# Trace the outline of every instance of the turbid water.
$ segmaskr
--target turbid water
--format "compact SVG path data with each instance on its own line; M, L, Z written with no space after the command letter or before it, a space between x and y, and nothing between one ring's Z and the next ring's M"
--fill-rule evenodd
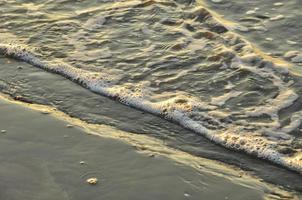
M272 32L260 40L256 30L252 28L254 18L236 21L240 12L236 13L219 6L228 5L235 5L243 7L241 14L254 8L246 7L239 1L225 1L213 4L193 1L89 1L37 1L13 0L0 2L0 43L1 61L0 87L3 92L11 95L17 100L52 105L72 116L91 123L110 125L126 131L142 134L147 134L161 139L169 145L197 156L202 156L240 166L268 181L290 188L301 191L302 150L301 124L302 120L301 87L301 76L299 62L299 28L288 25L292 31L284 32L280 35L290 35L286 44L277 38L278 22L283 19L275 13L258 23L273 23L267 29ZM294 10L300 5L298 1L292 1L289 8L283 8L283 12ZM211 12L207 6L225 15L223 17ZM298 24L301 17L293 12L292 16ZM266 46L260 41L269 41L272 46ZM281 46L279 52L275 52L274 45ZM285 52L296 50L290 54L284 57ZM271 4L265 4L260 8L265 9ZM239 152L254 156L249 157ZM266 163L260 159L271 161Z

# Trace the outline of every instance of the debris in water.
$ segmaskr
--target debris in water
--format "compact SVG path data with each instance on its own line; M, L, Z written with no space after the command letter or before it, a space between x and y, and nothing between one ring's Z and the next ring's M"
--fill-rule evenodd
M70 128L72 128L74 126L69 124L65 127Z
M1 130L1 133L6 133L6 130Z
M84 161L80 161L81 166L82 165L86 164L86 162Z
M87 183L91 185L96 185L98 181L98 179L96 178L90 178L86 180Z

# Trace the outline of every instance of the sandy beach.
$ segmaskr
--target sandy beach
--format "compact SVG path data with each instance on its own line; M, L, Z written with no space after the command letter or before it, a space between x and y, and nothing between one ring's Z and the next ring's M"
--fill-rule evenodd
M0 176L1 182L0 198L10 200L29 199L34 200L63 199L168 199L243 199L259 200L265 197L274 196L273 191L279 195L291 196L292 194L262 183L255 179L249 179L250 186L215 175L210 171L199 171L191 167L176 162L164 156L140 153L131 145L121 141L88 134L81 128L72 125L45 112L30 109L2 98L0 102L0 126L2 130L0 139L1 157ZM90 178L98 178L98 183L92 186L85 181ZM208 160L209 168L212 161Z

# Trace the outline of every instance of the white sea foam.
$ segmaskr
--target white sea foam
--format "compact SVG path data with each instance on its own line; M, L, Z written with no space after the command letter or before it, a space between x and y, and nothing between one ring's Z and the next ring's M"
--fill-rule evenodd
M31 64L42 69L59 74L73 81L78 83L92 91L108 97L114 98L124 104L140 109L176 122L184 127L196 132L219 144L231 149L245 152L276 163L298 172L302 173L302 161L296 156L290 156L285 154L279 153L275 142L267 138L263 137L261 132L244 130L246 127L242 125L227 125L217 119L227 117L227 114L217 111L215 106L208 105L208 104L192 97L185 96L180 96L159 102L151 102L147 96L140 90L133 91L124 85L117 85L118 76L110 76L106 73L98 73L80 69L64 63L50 63L39 58L22 46L11 44L0 44L0 53ZM273 75L262 69L256 72L260 75L272 80L281 90L278 96L267 105L262 106L258 109L245 112L249 115L256 116L264 113L270 115L275 120L275 115L277 111L290 105L297 99L297 95L290 89L286 90L282 81ZM282 138L289 142L292 138L284 138L284 135L298 126L301 122L301 113L297 113L291 118L291 123L282 129ZM237 92L232 92L222 98L214 99L214 103L219 104L241 93ZM207 123L222 127L222 130L213 130L205 126ZM248 66L239 66L254 71L256 70Z

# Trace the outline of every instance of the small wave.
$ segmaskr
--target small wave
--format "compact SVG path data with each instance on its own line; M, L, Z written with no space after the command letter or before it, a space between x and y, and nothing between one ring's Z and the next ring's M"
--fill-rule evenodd
M47 71L61 75L96 93L109 97L126 105L146 111L177 123L225 147L257 156L302 173L301 143L291 134L302 124L301 105L295 107L300 98L296 88L292 87L295 82L288 69L281 66L273 60L262 54L243 38L231 32L229 28L219 21L206 9L197 5L187 6L174 2L170 3L154 1L125 1L124 3L104 5L97 8L79 11L77 16L72 15L72 19L47 23L37 27L31 27L21 38L33 47L38 48L40 54L26 46L15 43L0 43L0 53L28 63ZM24 28L20 25L15 27L21 33ZM26 26L36 22L33 17Z
M114 99L126 105L149 112L156 115L160 116L178 123L184 127L204 136L212 141L228 148L245 152L273 162L301 173L302 171L301 159L297 156L289 156L278 151L278 147L275 142L269 140L258 133L259 135L244 130L242 126L233 125L226 127L222 130L212 130L204 126L204 122L223 127L225 125L211 116L211 111L215 111L217 105L221 106L224 102L230 98L240 94L239 92L232 92L221 97L217 97L214 101L213 105L201 102L197 99L183 96L181 97L175 97L165 101L153 103L140 92L133 92L124 86L116 85L117 77L111 77L106 74L98 73L76 68L64 63L51 63L42 60L22 46L13 44L0 44L0 53L31 64L42 69L61 75L97 93ZM280 109L290 105L297 97L292 91L288 91L284 94L280 93L281 97L277 97L274 102L279 103L272 103L270 109L263 107L258 111L247 111L247 114L258 115L265 113L270 115ZM296 113L292 118L292 123L282 129L282 131L287 132L297 127L301 122L301 113ZM286 138L280 137L287 140L291 139L290 136Z

